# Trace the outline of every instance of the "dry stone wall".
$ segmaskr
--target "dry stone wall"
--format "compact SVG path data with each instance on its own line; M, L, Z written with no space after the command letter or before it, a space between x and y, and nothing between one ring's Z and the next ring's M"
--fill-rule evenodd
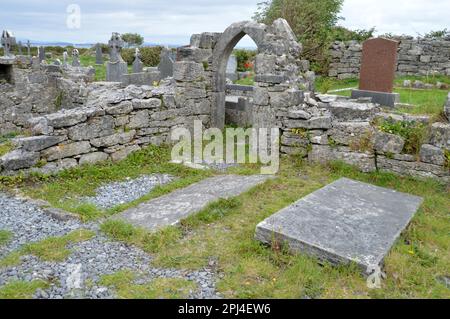
M189 127L193 125L194 120L204 120L209 118L209 105L205 107L201 104L176 104L174 83L169 79L157 87L141 86L132 85L125 88L121 87L120 83L92 83L85 103L82 107L68 110L63 110L47 115L30 119L27 126L33 137L19 137L13 140L15 149L1 158L0 162L3 175L15 174L19 171L28 172L52 173L79 165L90 164L106 160L119 161L146 145L153 144L157 145L169 142L171 128L180 127Z
M61 109L67 109L76 108L84 104L87 96L87 84L91 82L94 76L93 69L89 68L76 68L42 64L33 67L24 64L17 60L17 62L13 67L13 75L11 83L0 83L0 135L19 132L26 126L28 120L34 117L55 112Z
M450 122L433 123L427 116L419 116L392 114L385 113L375 104L354 100L343 97L327 95L319 95L314 99L305 93L304 103L288 109L281 114L280 126L282 131L281 146L282 153L294 155L307 158L311 161L325 163L332 160L339 160L358 167L362 172L370 172L378 170L419 177L436 178L445 182L450 183ZM387 133L381 130L378 123L386 120L393 122L412 123L421 123L424 127L428 127L424 142L416 154L405 152L405 138L399 135Z
M426 75L437 74L450 76L450 39L415 39L411 37L394 38L400 42L397 69L397 76L414 75ZM336 42L331 46L330 53L332 60L330 64L329 76L341 79L356 78L359 76L362 53L362 44L356 41L348 41L346 42Z

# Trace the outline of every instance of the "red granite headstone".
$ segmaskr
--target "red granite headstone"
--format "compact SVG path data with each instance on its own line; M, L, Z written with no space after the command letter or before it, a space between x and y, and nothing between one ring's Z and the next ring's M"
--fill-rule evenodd
M363 45L362 61L361 63L360 80L359 89L362 90L379 92L392 93L397 65L397 53L399 44L397 41L381 38L376 38L365 41Z

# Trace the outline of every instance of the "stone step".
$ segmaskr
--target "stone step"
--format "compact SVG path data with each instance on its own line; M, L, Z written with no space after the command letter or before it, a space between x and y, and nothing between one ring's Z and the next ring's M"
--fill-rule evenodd
M286 243L292 253L305 253L334 264L347 264L353 262L360 266L363 272L381 266L385 257L403 230L407 227L423 200L422 198L367 184L343 178L309 195L288 207L273 215L258 225L256 231L256 239L267 244L271 244L275 241Z
M202 210L209 204L220 199L228 199L239 195L264 182L273 177L269 175L237 176L239 175L224 175L206 179L200 182L178 190L166 195L141 204L124 212L112 218L118 219L142 228L152 231L159 229L163 227L177 224L183 219Z

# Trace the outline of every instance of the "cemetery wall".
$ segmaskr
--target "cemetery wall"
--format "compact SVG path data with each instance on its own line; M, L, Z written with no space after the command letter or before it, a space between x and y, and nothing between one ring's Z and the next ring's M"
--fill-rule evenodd
M87 68L78 68L69 70L53 65L43 65L36 68L16 64L13 67L13 76L12 83L0 83L0 135L20 132L24 127L30 118L46 114L53 113L61 109L69 109L78 107L85 103L87 91L87 84L93 80L93 74L91 69Z
M325 163L331 160L338 160L355 166L364 172L370 172L378 170L419 177L434 178L450 183L450 122L444 122L434 123L428 116L418 116L383 113L376 104L355 101L344 97L325 95L318 95L315 100L306 95L305 102L295 107L290 107L279 114L279 126L281 130L281 153L295 155L306 158L313 162ZM411 152L411 144L415 142L397 134L387 133L381 129L381 124L386 122L393 123L401 123L416 126L411 129L423 131L424 142Z
M414 75L421 76L435 74L446 75L450 76L450 39L445 40L433 39L415 39L408 37L394 39L400 41L397 68L397 76ZM346 42L334 42L330 50L330 54L332 58L329 71L329 76L340 79L357 78L359 75L362 53L362 44L356 41L348 41Z
M168 141L170 129L177 127L193 127L194 120L208 122L210 113L210 106L206 103L176 103L175 88L172 81L166 81L157 87L139 86L132 85L122 89L120 83L92 83L85 103L82 107L58 112L30 119L27 127L32 136L28 137L20 137L13 140L14 149L0 159L2 175L11 175L20 171L25 173L30 172L50 173L84 164L91 164L110 159L114 161L122 160L145 145L154 144L158 145Z

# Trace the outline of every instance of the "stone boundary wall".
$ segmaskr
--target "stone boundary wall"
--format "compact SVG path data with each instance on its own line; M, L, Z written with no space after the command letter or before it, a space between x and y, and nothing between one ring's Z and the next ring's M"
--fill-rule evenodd
M311 161L324 163L333 160L339 160L358 167L362 172L370 172L378 170L392 172L402 175L409 175L417 177L435 178L450 184L450 122L432 123L430 118L426 116L419 116L392 114L383 113L376 104L355 101L344 97L328 95L318 95L316 99L308 98L300 105L288 109L280 115L280 126L282 131L281 144L281 153L295 155L307 158ZM405 140L400 136L380 131L374 123L376 119L420 123L429 127L429 133L425 142L421 147L419 154L413 155L404 153Z
M80 107L85 103L88 92L87 88L88 83L92 82L95 74L94 68L85 68L81 67L77 68L43 64L35 66L28 65L21 63L19 57L13 67L13 84L7 83L0 84L0 135L21 132L26 125L28 120L34 117L53 113L63 109L70 109Z
M52 114L34 118L29 120L28 127L33 136L15 138L12 142L15 148L0 159L1 175L13 175L19 172L36 172L48 174L83 164L91 164L106 160L119 161L146 145L153 144L158 145L169 141L171 129L175 127L193 127L194 120L200 120L206 123L209 118L210 110L209 105L199 104L188 105L176 103L175 98L175 87L170 79L158 87L136 86L120 87L120 83L93 83L85 105L79 108L64 110Z
M445 75L450 76L450 39L442 40L436 39L432 40L428 39L414 39L410 37L394 38L400 42L399 49L397 72L397 76L421 76L435 74ZM359 77L360 68L362 53L362 44L356 41L348 41L346 42L334 42L330 49L332 60L330 64L329 76L341 79L355 78Z

